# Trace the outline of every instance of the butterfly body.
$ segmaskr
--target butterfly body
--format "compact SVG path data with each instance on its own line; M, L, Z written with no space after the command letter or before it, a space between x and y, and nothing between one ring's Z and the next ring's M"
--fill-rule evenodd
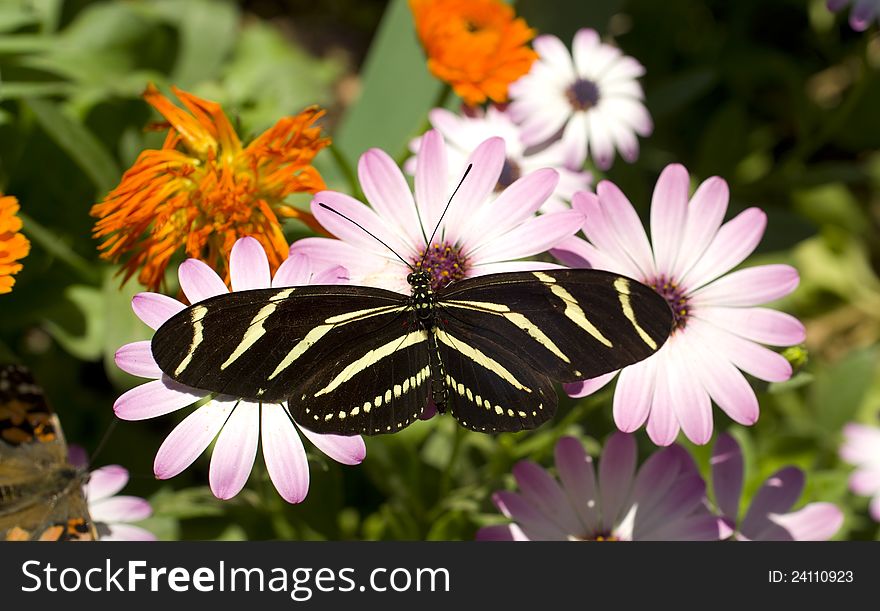
M671 330L672 314L665 300L648 287L620 275L594 270L554 270L543 272L511 272L464 279L433 292L428 272L410 273L410 295L362 286L308 286L241 291L220 295L195 304L169 319L154 335L151 349L168 385L182 389L189 387L267 404L286 402L296 422L319 433L376 434L396 432L417 419L431 397L440 411L447 410L465 427L487 433L535 428L554 415L557 399L553 382L571 382L604 374L652 355L663 343Z

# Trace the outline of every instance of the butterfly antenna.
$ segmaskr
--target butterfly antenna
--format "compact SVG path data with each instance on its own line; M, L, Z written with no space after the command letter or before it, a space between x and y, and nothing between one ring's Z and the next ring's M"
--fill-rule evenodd
M92 465L95 464L97 458L105 447L119 420L120 419L114 417L106 429L94 451L89 457L87 470L91 470Z
M425 252L422 257L417 268L421 269L428 254L433 240L436 235L441 223L451 204L454 198L473 166L474 165L469 163L461 179L449 199L430 237L426 242Z
M319 202L318 205L323 208L339 216L352 223L386 247L390 251L410 269L410 270L415 271L412 265L408 262L395 251L384 241L364 227L361 224L331 207Z

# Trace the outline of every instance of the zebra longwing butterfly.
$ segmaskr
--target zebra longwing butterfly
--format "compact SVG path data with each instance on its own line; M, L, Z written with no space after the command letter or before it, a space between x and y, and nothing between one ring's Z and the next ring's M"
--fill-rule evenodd
M670 333L673 315L664 297L637 281L601 270L577 269L500 273L456 281L434 292L430 273L394 254L413 270L408 277L411 295L363 286L309 286L241 291L211 297L176 314L158 329L150 345L156 362L168 378L188 386L259 402L286 402L296 422L318 433L379 434L397 432L418 418L431 397L441 414L447 410L466 428L487 433L535 428L554 415L558 399L552 381L569 382L592 378L640 361L658 350ZM353 220L324 205L380 241L378 237ZM469 165L458 187L471 171ZM436 229L425 243L432 244Z

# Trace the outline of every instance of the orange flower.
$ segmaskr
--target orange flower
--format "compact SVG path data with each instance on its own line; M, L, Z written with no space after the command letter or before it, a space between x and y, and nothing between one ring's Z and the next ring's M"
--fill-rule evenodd
M512 8L499 0L409 0L414 15L417 32L428 57L428 67L434 76L449 83L457 94L469 105L483 103L488 98L499 103L506 102L508 85L528 72L537 54L526 45L535 35L522 18L516 18Z
M244 148L218 103L172 88L187 110L177 107L150 84L143 97L166 118L171 127L162 149L143 151L116 188L90 210L98 220L93 231L96 238L106 238L99 247L103 258L115 261L129 255L123 266L126 280L139 269L138 281L153 291L161 285L170 258L182 246L187 256L202 259L222 273L234 242L241 236L253 236L264 246L274 271L289 254L278 217L297 218L319 231L315 218L284 203L284 197L297 192L313 193L325 188L321 175L310 165L317 152L330 143L314 124L324 111L312 106L297 115L283 118Z
M18 261L28 255L30 248L30 242L20 231L22 227L22 221L16 214L20 208L17 199L12 196L0 196L0 294L11 292L15 280L11 277L21 270L22 266Z

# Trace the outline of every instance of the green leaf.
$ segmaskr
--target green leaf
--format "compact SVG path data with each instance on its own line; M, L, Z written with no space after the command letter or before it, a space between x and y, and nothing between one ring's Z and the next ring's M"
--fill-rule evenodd
M76 308L84 320L84 328L82 332L78 333L67 330L53 320L44 321L47 330L66 351L81 360L94 361L100 358L104 345L104 334L105 328L103 323L104 303L102 292L93 287L84 285L73 285L65 290L64 295Z
M98 193L103 194L110 190L119 179L120 173L115 161L100 142L86 127L67 115L54 104L47 100L34 98L26 100L26 104L34 114L37 120L50 137L59 145L90 178Z
M877 373L880 351L874 346L869 348L853 351L840 361L817 371L810 398L810 404L816 415L818 428L826 434L838 431L847 422L855 417Z
M417 40L410 11L406 0L391 0L365 62L362 91L358 101L348 110L336 135L337 144L350 161L357 158L370 147L380 147L393 156L405 149L409 140L417 135L428 111L442 89L442 84L428 74L424 54Z
M213 78L219 71L235 43L239 18L239 14L235 3L204 0L181 2L177 0L154 0L150 7L170 22L175 24L179 31L180 47L170 80L175 84L186 89L203 81Z

